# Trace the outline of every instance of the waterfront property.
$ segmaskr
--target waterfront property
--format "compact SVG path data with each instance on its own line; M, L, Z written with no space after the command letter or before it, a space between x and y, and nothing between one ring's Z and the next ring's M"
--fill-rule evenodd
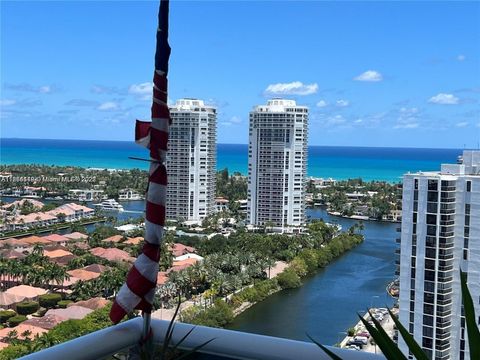
M465 322L462 312L462 303L460 285L460 269L467 274L476 314L480 314L480 283L477 278L480 271L480 193L480 151L463 151L463 157L458 164L445 164L437 172L420 172L405 175L403 183L403 206L400 261L400 319L431 359L439 360L448 359L469 359L469 352ZM407 356L408 348L402 339L398 345Z
M307 163L308 117L308 108L304 106L298 106L294 100L274 99L268 101L266 105L256 106L250 114L249 136L248 175L248 201L247 218L249 223L253 225L271 226L282 231L288 227L296 227L299 231L305 222L305 195Z
M166 219L175 220L181 219L185 220L200 221L215 211L216 154L216 109L210 106L206 106L202 100L192 99L180 99L170 109L172 124L169 130L169 138L167 160L166 164L169 178L167 192Z
M65 222L73 222L92 218L95 214L94 210L85 206L73 203L68 203L47 211L37 211L44 208L44 204L38 201L28 199L24 199L3 206L3 223L0 230L8 231L29 230L35 228L42 228ZM21 214L25 212L27 214Z

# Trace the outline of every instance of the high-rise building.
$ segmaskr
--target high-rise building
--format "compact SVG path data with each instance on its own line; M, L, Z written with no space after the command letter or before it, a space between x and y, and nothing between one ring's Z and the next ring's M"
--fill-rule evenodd
M422 172L404 175L403 184L403 202L400 255L400 320L432 359L438 360L451 359L469 359L469 351L461 298L460 269L467 273L469 290L471 291L476 314L480 313L480 151L464 151L457 164L443 164L440 172ZM399 347L408 356L408 348L400 338Z
M308 121L308 108L304 106L297 106L295 100L274 99L268 101L266 105L256 106L250 114L249 137L248 194L248 223L255 225L263 225L272 226L284 230L288 227L301 227L305 221L305 198L307 159Z
M166 215L169 220L184 220L201 221L215 210L216 166L216 109L205 105L202 100L194 99L180 99L169 109L172 121L169 132L167 163L168 179Z

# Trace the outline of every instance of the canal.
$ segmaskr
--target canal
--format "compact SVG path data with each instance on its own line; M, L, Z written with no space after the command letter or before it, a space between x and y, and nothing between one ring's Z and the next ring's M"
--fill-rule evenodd
M306 332L321 343L333 345L345 336L344 332L358 322L357 312L365 312L371 305L380 307L393 305L394 301L386 292L385 288L394 276L395 266L394 262L395 238L399 235L396 231L397 224L365 221L364 242L332 263L325 269L305 280L302 287L278 292L240 314L228 328L234 330L307 341ZM328 222L336 222L346 230L357 221L329 216L323 208L308 209L306 214L312 218L322 218Z
M385 289L387 285L394 277L394 251L396 247L395 238L400 235L396 231L397 224L365 221L363 233L366 237L364 242L332 263L325 269L305 280L302 287L278 292L240 314L228 328L235 330L300 340L307 340L306 332L324 344L334 344L344 337L346 330L358 321L357 312L364 313L369 306L381 307L393 305L393 299L388 296ZM345 219L328 215L324 208L307 209L307 216L313 219L322 219L327 222L340 224L345 231L357 220ZM121 202L126 211L116 214L119 221L143 216L144 201ZM96 225L87 225L88 230L92 231Z

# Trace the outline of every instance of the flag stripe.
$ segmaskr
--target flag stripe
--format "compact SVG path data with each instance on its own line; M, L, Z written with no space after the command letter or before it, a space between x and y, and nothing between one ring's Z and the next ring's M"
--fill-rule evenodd
M146 203L146 219L151 222L155 223L155 224L164 226L165 220L165 206L161 205L158 205L147 200Z
M160 249L159 245L148 243L146 242L143 246L142 250L143 254L141 256L143 255L147 257L150 261L154 262L158 262L160 257Z
M152 105L152 118L157 118L168 119L170 118L168 106L165 104L159 104L155 102L153 102Z
M157 169L150 175L149 182L152 183L152 182L161 185L167 186L167 173L166 168L163 164L159 164Z
M151 288L156 286L156 281L152 282L148 279L143 276L139 271L136 266L133 266L130 271L127 280L127 285L130 290L139 297L143 297Z

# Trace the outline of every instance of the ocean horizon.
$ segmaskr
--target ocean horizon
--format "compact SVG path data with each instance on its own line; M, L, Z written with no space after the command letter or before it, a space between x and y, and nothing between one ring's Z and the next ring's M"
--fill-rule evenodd
M309 146L307 176L339 179L361 178L367 181L375 180L380 181L399 182L404 174L411 172L439 170L441 163L454 163L463 150L459 149L383 147L323 146ZM148 158L148 151L131 141L73 140L0 138L0 165L27 164L33 164L67 166L76 166L89 168L130 169L134 168L147 169L149 163L128 159L131 157ZM248 169L248 144L217 144L217 170L228 168L230 172L238 172L246 176Z

